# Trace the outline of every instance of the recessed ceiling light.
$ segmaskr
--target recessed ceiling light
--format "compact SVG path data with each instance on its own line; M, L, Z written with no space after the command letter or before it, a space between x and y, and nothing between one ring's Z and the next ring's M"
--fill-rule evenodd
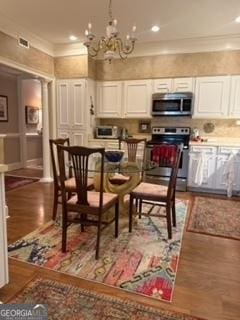
M71 41L76 41L77 39L77 37L73 35L70 35L69 38Z
M158 32L160 29L160 27L156 25L155 25L150 29L154 32Z
M235 22L240 23L240 16L238 16L235 20Z

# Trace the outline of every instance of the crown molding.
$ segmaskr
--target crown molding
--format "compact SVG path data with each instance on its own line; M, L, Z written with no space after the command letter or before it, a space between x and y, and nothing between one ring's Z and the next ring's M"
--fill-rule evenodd
M29 41L30 46L40 50L41 51L51 56L54 56L54 45L47 41L39 37L25 28L22 27L18 25L13 21L6 16L1 12L0 13L0 30L8 35L13 37L17 39L21 37Z
M203 52L238 50L240 49L240 35L237 34L233 35L205 37L182 39L154 42L136 42L135 49L130 56L133 57L149 56L165 54L190 53ZM22 37L29 41L31 47L33 47L54 57L70 56L83 55L87 55L87 49L83 44L79 42L60 44L53 44L39 37L28 30L18 25L2 13L0 11L0 30L9 35L17 39L21 36ZM101 56L97 59L102 60Z
M136 43L135 49L131 55L131 57L151 56L155 55L170 54L189 53L206 52L223 51L236 50L240 50L240 35L230 35L226 36L205 37L197 38L181 39L168 41L154 42Z
M72 56L79 55L87 55L87 48L82 44L84 43L76 42L75 43L63 44L55 44L54 47L54 57Z

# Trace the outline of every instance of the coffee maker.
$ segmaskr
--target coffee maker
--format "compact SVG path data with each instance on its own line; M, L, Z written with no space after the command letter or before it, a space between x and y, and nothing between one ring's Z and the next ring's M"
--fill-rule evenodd
M121 140L124 140L128 138L128 130L127 129L123 127L122 129L121 127L121 135L120 136Z

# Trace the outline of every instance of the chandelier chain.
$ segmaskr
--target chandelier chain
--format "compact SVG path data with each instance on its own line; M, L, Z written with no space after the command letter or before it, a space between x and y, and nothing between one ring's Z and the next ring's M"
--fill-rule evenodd
M112 60L118 56L122 59L126 59L128 55L132 53L134 49L136 40L135 36L136 26L132 27L132 35L127 35L125 40L119 37L119 33L117 29L117 20L113 19L112 8L112 0L109 0L108 6L108 10L109 20L106 29L106 35L101 37L98 41L95 41L95 36L92 31L92 25L90 22L88 25L88 29L86 29L85 34L88 40L84 44L88 50L88 54L92 57L96 57L100 51L103 52L104 59L109 61L110 64Z
M112 12L112 0L109 0L108 12L109 14L110 21L114 20L113 19Z

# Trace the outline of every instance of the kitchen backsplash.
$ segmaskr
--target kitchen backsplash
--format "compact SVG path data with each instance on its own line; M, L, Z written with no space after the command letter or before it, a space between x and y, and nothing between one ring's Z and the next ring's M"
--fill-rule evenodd
M207 119L194 119L183 117L184 118L178 117L161 117L156 118L151 118L151 126L176 126L180 127L183 126L194 128L198 128L201 136L210 136L227 137L231 137L240 138L240 126L236 124L236 120L232 120L226 119L222 120L214 119L209 120ZM140 134L139 129L139 120L135 119L101 119L100 122L101 125L114 125L127 128L130 135ZM214 126L214 130L210 133L205 132L203 128L206 128L207 123L212 123Z

